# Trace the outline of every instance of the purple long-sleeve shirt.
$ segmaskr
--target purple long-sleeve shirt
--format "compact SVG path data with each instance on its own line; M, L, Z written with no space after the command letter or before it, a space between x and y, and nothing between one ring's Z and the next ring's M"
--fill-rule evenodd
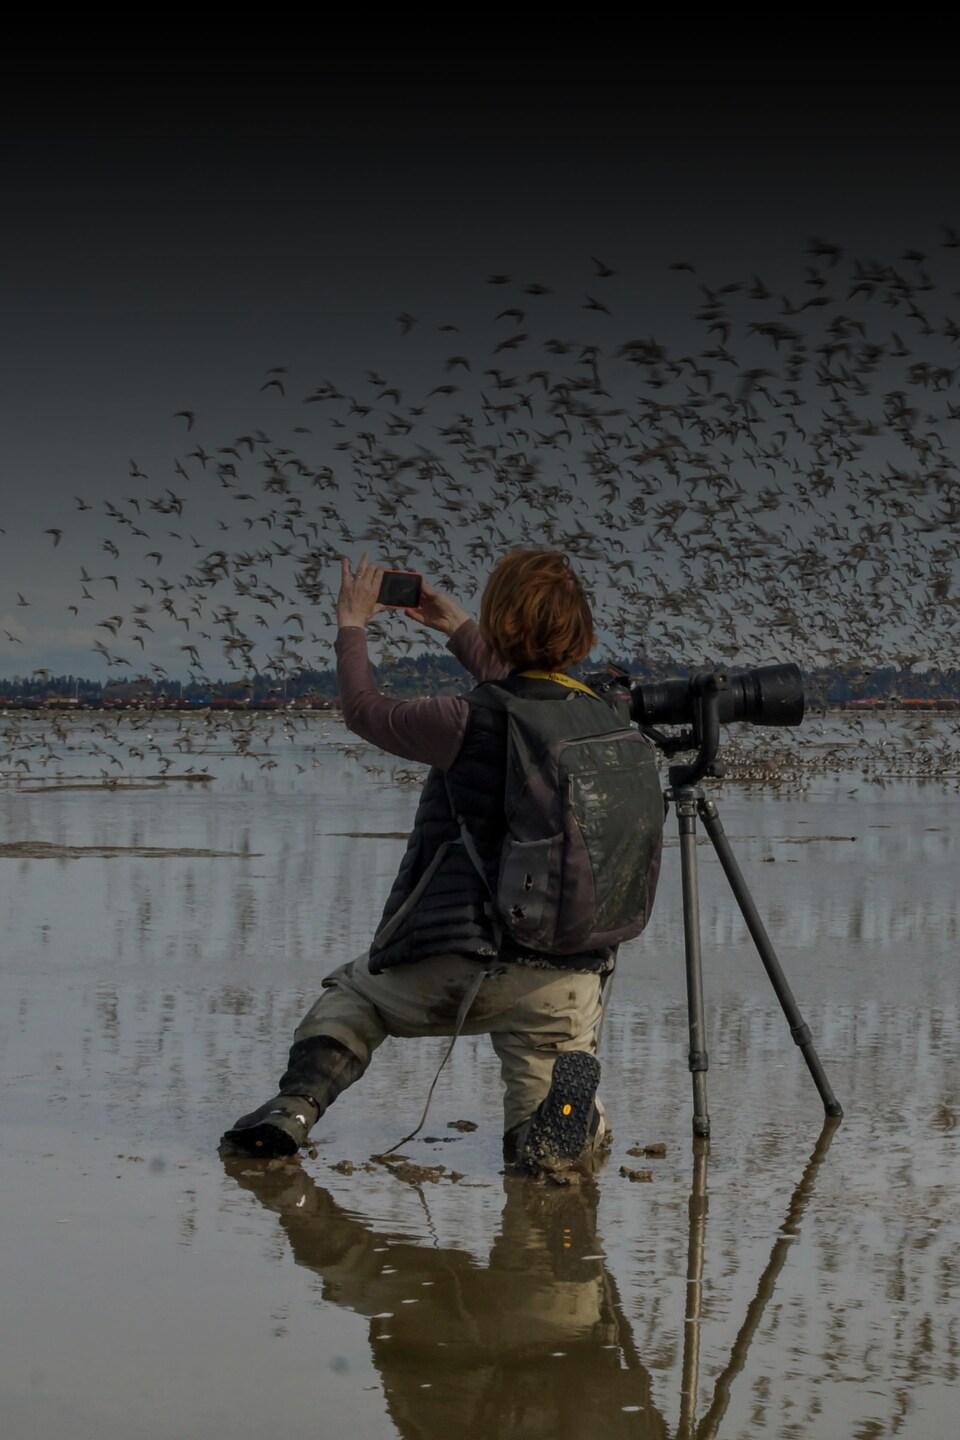
M343 716L348 729L390 754L447 770L453 763L463 742L469 711L467 700L457 696L405 700L386 697L375 687L368 656L365 630L359 626L340 628L335 645L339 691ZM510 668L496 657L483 640L475 620L466 620L449 639L447 647L477 682L505 678Z

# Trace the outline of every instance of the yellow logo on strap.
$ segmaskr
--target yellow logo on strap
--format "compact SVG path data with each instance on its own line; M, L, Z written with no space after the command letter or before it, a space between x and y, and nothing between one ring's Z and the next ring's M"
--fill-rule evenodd
M519 673L526 678L545 679L562 685L568 688L575 689L594 697L599 698L592 689L562 672L549 672L541 670L528 670Z

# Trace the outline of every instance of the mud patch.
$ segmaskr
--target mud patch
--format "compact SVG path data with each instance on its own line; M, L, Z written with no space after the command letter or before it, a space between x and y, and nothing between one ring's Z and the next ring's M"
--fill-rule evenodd
M445 1181L455 1184L465 1177L463 1173L448 1169L443 1164L431 1165L422 1165L410 1160L408 1156L400 1154L381 1154L370 1157L375 1165L366 1168L373 1169L377 1166L381 1166L403 1182L419 1187L425 1183L439 1184Z
M122 789L125 793L129 791L151 791L164 789L164 782L158 778L156 780L136 781L104 781L79 783L75 782L52 782L48 784L31 784L18 787L19 793L25 795L88 791L112 791Z
M117 777L94 781L88 779L63 777L49 783L24 783L17 787L20 794L41 794L88 791L138 791L162 789L170 782L191 783L212 783L214 776L206 772L175 774L169 772L165 774L125 778Z
M733 843L753 842L764 838L768 843L801 844L810 844L818 842L836 842L848 843L857 841L857 836L845 835L823 834L796 836L770 836L764 837L754 834L739 836L726 836ZM678 848L680 844L679 836L664 836L664 846L668 848ZM698 833L695 838L697 846L708 846L713 844L708 835Z
M226 851L204 848L133 846L79 846L37 841L0 843L0 858L36 859L111 858L122 856L145 858L179 857L184 858L253 858L258 852Z

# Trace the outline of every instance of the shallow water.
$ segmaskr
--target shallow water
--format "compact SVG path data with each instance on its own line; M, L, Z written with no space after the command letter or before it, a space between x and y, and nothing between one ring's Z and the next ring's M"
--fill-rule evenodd
M486 1040L461 1038L440 1080L424 1135L403 1148L418 1164L447 1167L437 1182L415 1186L369 1161L415 1125L444 1042L386 1042L366 1076L317 1127L317 1157L273 1165L219 1161L215 1146L223 1126L271 1092L293 1028L327 968L362 950L378 917L417 798L415 778L369 751L348 754L337 722L261 720L246 760L202 721L171 769L213 776L131 787L158 767L123 750L122 783L91 789L114 742L78 716L42 776L0 789L3 1012L0 1021L3 1133L0 1390L5 1436L254 1437L280 1427L369 1436L923 1436L953 1433L960 1372L960 1213L956 838L952 788L894 780L882 786L812 764L803 792L714 788L727 832L846 1116L832 1131L709 845L699 847L712 1132L708 1155L693 1147L675 817L656 912L645 936L624 949L604 1028L604 1096L616 1132L612 1157L594 1185L559 1191L501 1175L498 1072ZM629 1149L659 1142L665 1157L632 1157ZM620 1168L650 1173L634 1184Z

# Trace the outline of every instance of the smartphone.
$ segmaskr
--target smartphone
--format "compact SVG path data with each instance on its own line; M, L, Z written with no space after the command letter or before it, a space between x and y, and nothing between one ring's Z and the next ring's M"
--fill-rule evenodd
M378 603L387 606L417 608L420 604L422 576L418 573L410 571L394 571L388 570L384 574L378 595Z

